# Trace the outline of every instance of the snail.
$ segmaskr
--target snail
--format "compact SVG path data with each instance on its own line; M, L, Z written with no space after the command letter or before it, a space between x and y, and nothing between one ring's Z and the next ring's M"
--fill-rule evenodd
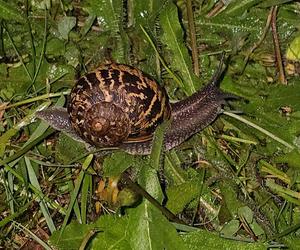
M170 124L164 134L164 150L169 150L179 145L194 134L200 131L213 122L221 112L226 99L232 96L222 91L216 86L217 76L221 70L221 66L209 84L199 91L181 101L171 104L165 89L145 73L138 69L124 64L111 63L101 65L93 71L81 77L70 92L70 100L66 108L51 108L37 112L37 117L49 123L53 128L65 132L75 139L96 147L116 147L122 149L131 154L145 155L151 152L154 129L165 120L171 119Z

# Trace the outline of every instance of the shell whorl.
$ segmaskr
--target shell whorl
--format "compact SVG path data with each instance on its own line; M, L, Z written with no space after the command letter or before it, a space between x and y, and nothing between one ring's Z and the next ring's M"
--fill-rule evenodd
M156 127L165 119L170 118L171 110L165 90L143 72L130 66L119 64L107 64L101 66L94 71L85 75L78 80L71 92L70 101L67 107L71 123L75 131L86 141L96 146L116 146L124 142L127 143L151 139L151 136Z

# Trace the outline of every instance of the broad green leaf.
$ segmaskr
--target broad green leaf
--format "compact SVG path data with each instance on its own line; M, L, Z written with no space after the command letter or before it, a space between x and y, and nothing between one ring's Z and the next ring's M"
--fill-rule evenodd
M72 222L65 228L63 233L64 234L60 235L60 231L55 231L51 236L49 239L49 244L57 249L66 250L78 250L86 234L90 231L96 226L92 225L86 225L80 224L77 222Z
M229 49L227 50L233 49L233 46L239 47L245 44L241 42L243 41L238 41L236 37L242 38L242 36L247 36L247 41L255 41L259 39L261 35L262 30L262 26L265 21L265 14L262 10L257 10L256 12L255 19L252 15L244 16L239 19L234 16L226 16L226 22L224 22L224 16L220 15L210 19L208 19L205 17L198 17L195 21L197 26L201 27L200 34L200 41L205 42L209 41L212 46L217 46L221 43L225 43L221 49L220 47L220 52ZM205 70L210 71L212 70L209 65L203 65L201 67L208 67L207 69L203 70L202 75L207 73ZM245 45L245 49L250 49L246 45L250 46L248 42ZM222 32L226 32L226 37L221 35ZM226 39L230 39L230 43L226 43Z
M75 68L77 67L79 63L81 58L80 53L80 52L77 47L73 44L66 47L65 57L68 63L68 65L70 65Z
M2 0L0 0L0 18L7 20L14 21L26 22L24 17L21 13L13 4L6 2Z
M129 233L131 249L170 249L185 249L183 243L177 234L176 230L155 206L145 199L136 209L128 209L129 223ZM156 160L157 154L153 153L150 162L154 164L153 169L147 159L140 172L139 184L153 197L158 201L161 202L163 196L157 174L158 169L155 165L160 162ZM159 136L154 140L160 141ZM158 133L163 131L158 130ZM154 148L153 152L156 151Z
M54 37L54 38L49 39L49 41L47 41L46 52L45 52L48 58L49 56L50 58L63 55L65 52L65 41L62 40L58 38Z
M162 40L165 46L170 50L172 55L170 61L171 68L178 73L181 77L183 82L181 87L182 87L186 94L190 95L196 90L195 85L197 78L192 71L192 63L187 49L183 39L183 31L178 18L178 10L175 4L171 3L161 12L160 17L160 23L163 30Z
M240 241L236 241L222 238L216 234L204 230L200 230L198 231L180 235L184 241L187 248L191 250L195 250L218 249L242 250L263 250L267 248L267 244L261 243L260 242L256 243L249 243Z
M220 187L223 198L223 205L221 206L226 206L228 210L231 214L231 216L235 216L237 213L239 208L245 205L240 201L237 198L237 186L236 186L232 183L224 182L220 183Z
M127 216L120 217L109 215L101 216L99 220L94 224L99 231L96 236L92 242L91 247L92 250L113 249L125 250L130 249L130 245L129 228L129 222Z
M147 201L145 201L136 208L129 211L129 232L128 236L130 239L130 247L137 250L142 249L179 249L181 250L186 249L184 246L182 241L179 237L175 229L169 222L161 213L160 211Z
M249 115L253 115L256 119L256 123L265 129L271 132L280 138L286 141L292 145L300 130L300 120L297 116L293 118L293 113L290 114L290 117L282 115L281 108L288 107L292 109L292 111L300 110L300 87L297 85L292 85L286 86L278 85L275 87L266 87L262 90L257 90L259 95L263 95L267 94L265 98L251 97L251 100L248 105L244 105L243 110Z

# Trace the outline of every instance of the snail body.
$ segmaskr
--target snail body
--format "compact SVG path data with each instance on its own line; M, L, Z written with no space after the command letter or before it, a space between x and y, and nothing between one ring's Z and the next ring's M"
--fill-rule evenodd
M225 100L228 96L217 87L214 80L199 91L187 98L174 104L170 104L166 90L145 73L133 67L121 64L102 64L95 70L81 77L72 89L67 109L61 108L51 108L37 113L38 117L46 121L54 128L65 132L75 139L83 141L95 147L118 147L132 154L146 155L151 152L154 129L165 120L172 119L164 137L164 149L169 150L177 146L194 134L198 132L214 121L220 112Z

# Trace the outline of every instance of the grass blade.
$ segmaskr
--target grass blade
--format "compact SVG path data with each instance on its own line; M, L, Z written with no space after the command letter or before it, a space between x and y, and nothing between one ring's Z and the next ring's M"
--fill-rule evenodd
M56 228L50 214L47 206L44 200L41 200L41 199L37 197L37 199L39 202L41 210L44 216L49 229L52 233L56 230ZM25 161L27 168L30 182L31 182L34 187L42 193L42 190L40 186L36 175L30 160L25 156Z

